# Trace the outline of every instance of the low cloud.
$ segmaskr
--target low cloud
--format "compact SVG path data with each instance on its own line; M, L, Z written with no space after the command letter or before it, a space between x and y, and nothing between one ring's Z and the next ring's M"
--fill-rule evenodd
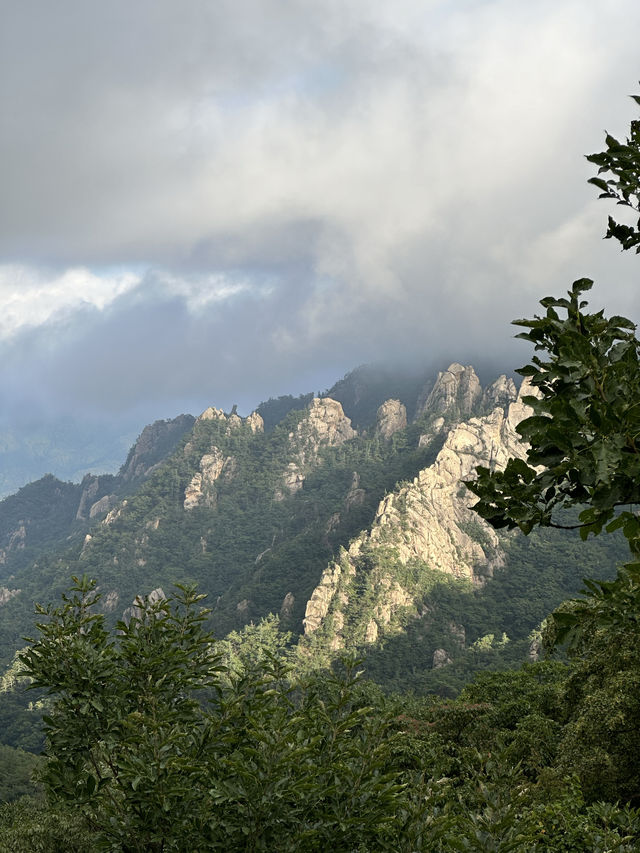
M51 3L12 3L5 16L0 87L6 129L0 141L0 160L5 168L0 226L0 337L7 366L38 394L69 408L92 405L117 412L138 405L170 416L178 406L233 402L324 387L355 364L370 360L492 357L510 367L527 357L510 339L509 320L535 311L539 297L566 290L573 279L586 275L602 280L613 311L639 316L632 262L600 239L608 210L585 181L591 173L582 155L602 148L604 128L623 136L635 106L626 98L636 81L639 5L633 0L598 5L576 0L477 0L462 4L417 0L369 2L251 0L247 3L155 0Z

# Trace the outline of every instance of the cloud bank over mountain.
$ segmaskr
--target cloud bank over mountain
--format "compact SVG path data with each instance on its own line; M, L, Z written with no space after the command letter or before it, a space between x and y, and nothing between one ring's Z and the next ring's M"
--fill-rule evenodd
M566 289L574 279L588 274L600 283L593 296L615 312L640 317L634 262L603 241L607 207L585 183L592 171L581 155L602 148L604 129L623 136L635 107L626 96L636 86L639 6L632 0L598 4L575 0L478 0L470 2L253 0L244 3L158 0L95 2L4 2L0 86L5 129L0 138L3 188L0 217L0 394L7 412L30 400L46 406L119 414L137 408L145 418L174 415L183 406L254 404L264 395L323 388L356 363L390 358L471 359L477 353L517 365L528 356L511 338L510 319L533 312L540 297Z

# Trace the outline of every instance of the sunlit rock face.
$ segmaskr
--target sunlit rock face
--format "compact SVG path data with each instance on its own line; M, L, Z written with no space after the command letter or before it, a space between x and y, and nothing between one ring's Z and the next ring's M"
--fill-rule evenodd
M510 381L502 377L490 388L496 407L487 416L470 418L451 428L433 464L421 470L413 480L385 496L379 504L373 525L353 540L338 560L327 568L308 602L304 623L305 635L310 636L325 624L331 625L327 641L331 648L342 648L341 625L350 624L351 636L359 636L364 644L374 642L393 626L395 616L404 608L413 608L418 616L418 588L405 579L400 583L389 568L389 554L399 566L418 561L431 569L481 585L504 563L504 554L497 533L470 508L477 500L462 482L474 478L477 465L502 469L510 458L526 458L526 447L515 430L519 422L531 414L531 409L522 402L522 396L533 392L526 382L516 400ZM367 619L359 628L353 624L358 610L358 590L365 590L369 602ZM444 405L455 397L444 394L451 383L442 381L437 394L431 398ZM467 374L466 387L478 403L482 392L476 392L471 370L462 368ZM465 390L462 400L471 399ZM461 400L457 390L455 400Z
M317 464L319 451L325 447L339 445L355 437L358 433L351 427L351 420L345 415L341 404L330 398L315 398L309 405L306 415L289 435L289 440L291 451L291 460L283 473L282 487L278 488L274 496L276 500L281 500L288 494L293 494L302 488L306 475Z
M199 469L193 476L185 491L184 508L188 510L200 505L215 506L217 495L214 487L216 482L223 472L233 467L234 460L233 456L225 456L217 447L213 446L208 453L204 454L200 460Z
M377 412L377 419L375 431L376 435L386 440L390 439L393 434L407 426L407 416L406 407L399 400L391 399L384 402L379 408Z
M428 413L435 416L444 415L456 415L462 418L469 417L482 398L482 388L479 380L472 366L464 366L458 363L453 363L444 371L439 373L434 385L428 393L424 389L418 402L417 417Z

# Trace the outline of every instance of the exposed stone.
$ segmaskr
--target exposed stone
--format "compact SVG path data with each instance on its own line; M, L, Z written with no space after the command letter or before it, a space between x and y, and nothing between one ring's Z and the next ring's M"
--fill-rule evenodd
M330 517L325 527L324 533L325 537L329 535L332 531L338 527L341 521L341 517L339 513L333 513Z
M88 512L91 507L94 503L99 489L99 478L95 476L88 474L83 479L81 484L83 488L76 516L76 520L83 520L87 518Z
M137 596L134 600L133 604L124 611L123 616L123 620L127 625L133 617L142 620L150 608L151 608L160 601L167 600L162 588L157 588L145 596Z
M215 407L211 406L204 410L198 418L196 422L211 420L221 420L226 421L226 416L223 410L219 409Z
M200 504L203 498L202 487L202 472L196 472L185 489L185 495L183 503L184 510L188 510L192 509Z
M339 564L331 564L325 571L308 604L304 625L306 636L317 630L330 612L334 626L338 612L345 609L345 618L351 618L342 598L346 590L352 591L349 578L359 573L363 575L355 588L358 598L365 593L375 601L373 616L360 627L363 636L372 636L371 618L377 625L377 639L384 633L398 629L403 608L413 609L418 617L420 594L410 586L404 588L382 568L391 553L402 565L417 561L451 576L468 579L480 586L505 559L500 540L494 530L470 509L476 499L461 482L473 478L478 464L502 469L510 457L526 458L526 447L515 430L517 423L532 412L520 398L531 389L525 386L518 401L509 404L507 412L497 406L489 416L471 419L451 429L433 464L423 469L413 481L400 487L380 502L373 525L350 543ZM465 627L453 622L448 626L453 643L465 647ZM382 558L379 567L375 557L379 548Z
M498 555L499 540L494 530L469 508L476 500L460 481L474 478L476 466L481 464L502 468L510 457L526 458L526 449L514 429L511 408L520 404L511 404L507 418L497 409L485 418L473 418L451 430L433 465L421 471L412 483L385 497L379 506L374 524L367 539L372 543L383 542L394 547L403 564L416 557L433 568L458 577L477 578L486 576L490 564L504 557ZM354 550L352 545L349 552L356 556L363 541Z
M426 414L442 415L455 413L461 419L470 416L482 397L482 389L478 378L472 366L464 366L453 362L444 372L440 372L433 387L426 398L418 402L417 417Z
M112 590L101 600L102 609L105 613L112 612L117 606L119 599L119 594L117 590Z
M217 498L214 486L215 482L220 476L229 460L215 445L208 453L203 455L199 464L199 471L195 473L190 482L185 489L185 496L183 504L185 511L200 505L215 506Z
M445 427L445 421L443 417L437 417L431 424L431 426L428 432L421 435L418 442L418 447L424 447L430 445L436 436L437 437L442 432Z
M433 660L432 665L434 669L440 668L449 664L452 662L446 650L442 648L439 648L434 651L433 656Z
M490 410L496 407L506 408L517 399L518 395L516 386L512 378L508 378L503 374L496 379L484 392L482 400L483 408Z
M280 616L283 620L287 620L291 618L292 613L295 602L295 598L292 592L288 592L285 596L282 603L280 610Z
M239 616L244 619L247 619L249 611L250 605L250 601L245 598L239 602L236 606L236 610Z
M530 416L533 413L531 407L524 403L523 398L528 396L535 397L540 397L541 393L536 387L532 385L529 378L525 377L521 384L518 395L517 400L509 406L507 413L507 420L512 430L515 431L516 426L524 419Z
M375 431L375 435L387 440L396 432L406 427L407 423L407 418L406 407L398 399L389 399L380 406L377 411L377 421Z
M264 421L262 417L259 413L254 411L246 419L246 423L250 428L253 433L260 433L264 432Z
M202 474L202 484L211 486L221 474L227 460L222 453L217 447L213 447L210 452L206 454L201 458L199 467Z
M105 495L92 505L89 512L89 517L92 518L107 512L117 500L117 495Z
M305 478L296 462L289 462L283 477L283 484L290 494L293 494L302 489Z
M301 489L307 472L313 468L318 460L319 451L323 447L339 445L356 436L356 431L352 429L350 419L345 416L341 404L329 398L316 398L311 401L306 416L289 435L293 457L283 475L283 488L275 489L274 500L283 500L286 492L293 494Z
M120 471L120 475L125 482L149 476L158 465L176 446L186 431L194 425L194 416L184 414L170 420L159 420L150 425L146 426L132 448L124 465Z
M542 641L540 637L533 637L530 642L527 656L528 660L533 663L539 661L542 649Z
M25 522L21 520L18 523L18 527L9 535L6 547L0 550L0 564L5 564L8 557L12 551L21 550L25 548L27 536Z
M109 525L115 522L121 515L128 502L127 500L123 500L121 504L110 511L102 522L102 524Z
M10 589L6 587L2 586L0 589L0 606L5 604L12 598L20 593L22 591L19 589Z
M303 465L315 460L319 447L339 445L356 436L356 431L352 428L350 419L346 417L340 403L330 398L315 398L309 405L307 417L298 424L294 437L300 459Z
M324 570L319 583L314 590L307 604L303 621L305 635L311 635L321 624L328 612L331 601L335 593L341 573L341 567L336 563L332 563Z
M375 643L378 637L378 626L375 620L371 619L368 623L366 629L364 643L369 644Z

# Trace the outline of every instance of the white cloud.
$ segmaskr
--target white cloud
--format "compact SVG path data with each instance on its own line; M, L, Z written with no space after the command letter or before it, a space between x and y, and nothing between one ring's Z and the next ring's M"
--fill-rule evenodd
M23 330L47 324L81 308L91 307L102 311L119 297L140 285L141 275L130 272L100 276L83 267L71 268L58 275L48 276L38 269L12 264L0 266L0 338L8 338Z

